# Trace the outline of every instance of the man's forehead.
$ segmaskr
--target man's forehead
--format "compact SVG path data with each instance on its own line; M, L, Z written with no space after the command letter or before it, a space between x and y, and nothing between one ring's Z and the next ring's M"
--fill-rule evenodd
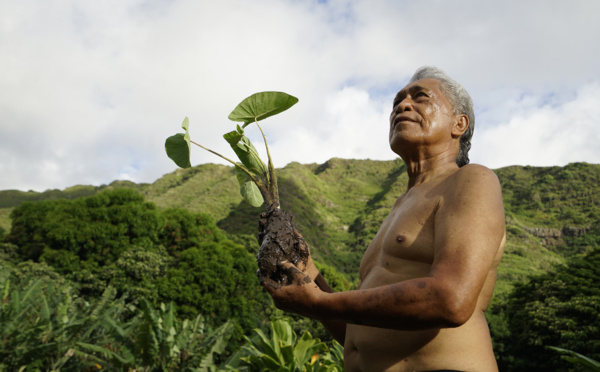
M432 89L441 90L441 81L436 79L431 78L427 78L412 82L408 84L398 92L397 96L404 95L408 92L414 90L423 89L427 89L431 90Z

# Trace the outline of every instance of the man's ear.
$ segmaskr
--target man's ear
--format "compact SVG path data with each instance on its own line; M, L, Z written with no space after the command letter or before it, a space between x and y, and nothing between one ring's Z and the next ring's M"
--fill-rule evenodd
M456 119L457 119L452 129L452 135L455 137L460 137L465 133L469 126L469 120L467 116L467 115L462 114L460 115L456 115Z

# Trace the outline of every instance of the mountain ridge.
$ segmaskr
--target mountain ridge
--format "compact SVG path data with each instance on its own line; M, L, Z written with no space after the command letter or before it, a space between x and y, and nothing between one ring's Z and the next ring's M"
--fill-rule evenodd
M405 191L407 180L404 163L400 159L387 161L332 158L323 164L302 164L293 162L277 170L282 208L293 213L295 223L310 245L314 258L335 267L352 279L356 279L357 268L363 253L396 199ZM510 166L494 170L502 186L506 214L507 240L506 252L498 273L498 293L503 294L510 290L514 282L522 281L532 274L545 272L570 256L584 254L586 250L584 242L586 234L595 234L595 227L600 224L600 165L584 163L572 163L563 167ZM142 193L148 201L155 203L160 209L173 208L185 208L192 212L202 212L212 217L220 228L232 235L254 235L257 231L258 216L263 209L251 207L243 202L232 166L207 163L187 169L178 169L161 177L153 183L137 184L127 181L115 181L108 185L94 186L76 185L63 190L50 190L41 193L10 190L0 191L0 226L7 231L10 227L8 217L11 209L23 202L61 198L74 199L112 188L132 188Z

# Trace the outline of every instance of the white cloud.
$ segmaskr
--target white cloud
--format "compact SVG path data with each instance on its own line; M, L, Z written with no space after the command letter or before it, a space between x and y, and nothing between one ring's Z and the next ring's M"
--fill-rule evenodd
M540 166L563 165L574 162L600 163L600 152L597 147L600 142L600 132L598 128L600 120L600 83L594 82L581 87L574 98L557 103L531 106L531 102L536 101L535 97L526 96L509 104L515 112L508 121L491 128L486 128L473 139L472 159L492 167L499 167L509 165L527 165Z
M277 140L273 147L273 157L282 165L294 161L299 161L305 163L321 163L333 157L360 159L388 159L394 156L389 148L388 139L388 121L390 104L374 101L367 92L356 88L348 87L340 90L325 98L318 108L321 115L313 117L311 125L298 125L275 132Z
M393 0L331 0L323 4L315 0L243 0L169 1L158 0L94 1L64 0L53 2L36 0L0 3L0 164L0 188L35 189L62 188L77 184L103 184L122 177L138 182L151 182L176 168L163 152L164 139L178 130L183 117L190 117L192 138L221 152L231 153L221 135L233 127L226 116L244 97L261 90L282 90L301 99L295 108L264 123L277 167L290 161L321 162L333 157L392 159L395 155L387 147L387 123L391 98L419 65L432 64L442 67L470 90L476 102L478 117L472 160L505 165L506 154L494 156L477 151L478 142L492 141L487 133L519 122L527 123L532 138L544 138L543 125L535 125L548 110L583 100L583 85L593 88L599 80L600 48L595 39L600 30L594 16L600 12L600 3L593 1L544 1L491 3L467 0L456 2L400 2ZM576 136L579 131L568 134L580 161L598 162L597 146ZM199 150L193 152L193 163L220 162L212 155ZM532 164L531 152L521 150L515 164ZM580 121L597 113L593 107L583 106ZM576 157L561 156L559 162ZM566 111L556 117L568 118Z

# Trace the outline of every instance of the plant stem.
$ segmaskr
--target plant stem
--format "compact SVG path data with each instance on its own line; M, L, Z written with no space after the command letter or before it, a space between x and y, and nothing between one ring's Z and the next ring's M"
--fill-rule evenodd
M259 129L263 137L265 145L268 158L268 171L269 177L268 184L269 182L268 190L272 198L273 203L271 205L267 205L267 210L274 208L279 209L280 205L279 204L279 200L277 179L275 170L270 153L266 137L262 129L257 120L255 122Z
M267 186L269 183L269 175L268 171L264 171L267 167L262 160L259 155L256 151L252 146L248 146L249 153L257 160L259 161L263 168L263 176L265 177L265 181L267 182Z
M216 155L229 162L246 173L252 180L257 186L263 195L265 202L268 200L264 195L271 196L268 191L268 187L264 183L248 170L244 167L240 165L232 160L218 153L195 142L190 139L190 143L192 143L199 147ZM271 198L268 199L271 200Z

